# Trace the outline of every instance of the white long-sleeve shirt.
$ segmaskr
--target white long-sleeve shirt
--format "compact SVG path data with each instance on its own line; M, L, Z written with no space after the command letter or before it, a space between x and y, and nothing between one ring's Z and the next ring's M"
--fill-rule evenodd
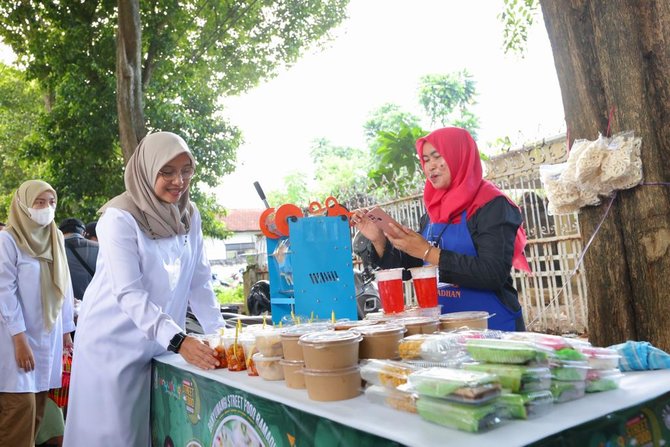
M109 207L98 223L99 252L96 272L85 293L79 316L73 360L70 394L64 446L116 445L150 445L149 420L150 368L152 357L165 353L172 336L184 329L186 312L189 304L206 332L213 332L224 323L211 286L211 271L204 252L199 212L193 214L189 234L153 240L145 235L128 212Z
M73 319L73 294L70 286L65 295L61 312L51 330L47 331L44 324L40 287L40 261L27 255L17 246L13 237L9 232L0 231L0 392L40 392L61 386L62 372L63 334L74 331L75 327ZM12 337L24 331L35 359L35 369L28 373L17 365Z

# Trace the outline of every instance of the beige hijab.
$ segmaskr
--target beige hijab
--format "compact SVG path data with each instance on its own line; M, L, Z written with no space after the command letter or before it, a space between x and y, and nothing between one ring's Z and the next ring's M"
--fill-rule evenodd
M31 180L23 183L16 192L11 203L8 222L7 231L12 234L19 248L30 256L37 259L40 264L40 276L39 280L44 321L46 329L50 331L58 317L63 304L65 292L70 280L70 276L62 233L58 229L54 221L44 227L31 220L29 210L37 197L45 191L52 191L57 198L56 192L48 183L38 180Z
M109 207L122 209L132 214L142 231L152 239L163 238L185 234L190 230L191 216L194 210L187 190L176 204L172 204L161 201L155 194L154 189L159 170L171 160L183 153L188 154L194 167L196 162L184 140L176 134L168 132L157 132L146 136L140 143L128 162L124 176L126 191L110 200L99 211L103 213Z

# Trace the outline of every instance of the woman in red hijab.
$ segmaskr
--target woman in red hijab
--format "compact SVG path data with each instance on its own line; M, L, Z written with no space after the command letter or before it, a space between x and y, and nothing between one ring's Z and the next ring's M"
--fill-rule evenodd
M463 311L489 311L489 328L509 331L525 329L518 297L511 275L511 268L530 271L523 252L526 240L522 224L522 217L518 207L493 184L483 179L480 158L476 143L465 129L451 127L436 130L417 141L416 148L427 181L424 190L424 201L428 213L421 218L421 227L418 233L402 226L394 225L384 233L366 215L367 210L363 209L354 212L353 220L357 228L373 243L372 262L382 268L404 267L409 268L427 264L437 265L439 270L438 299L444 313Z

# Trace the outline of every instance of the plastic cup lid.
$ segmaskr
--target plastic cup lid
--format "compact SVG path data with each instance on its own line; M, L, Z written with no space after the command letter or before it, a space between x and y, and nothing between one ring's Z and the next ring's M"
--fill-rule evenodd
M404 269L402 268L391 269L381 270L375 271L375 276L378 281L384 281L402 279L402 273Z
M359 332L352 331L323 331L319 332L314 332L302 335L298 341L299 345L321 346L346 343L346 344L359 342L362 338Z
M362 326L350 331L360 333L364 336L369 336L386 335L390 334L399 333L404 334L407 330L403 325L396 323L382 323L384 324L379 324L367 326Z
M409 270L411 273L413 279L419 279L437 277L437 266L424 266L411 268Z

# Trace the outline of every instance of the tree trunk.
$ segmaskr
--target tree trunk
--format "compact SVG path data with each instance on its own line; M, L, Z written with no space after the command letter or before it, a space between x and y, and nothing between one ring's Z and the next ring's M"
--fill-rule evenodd
M540 0L560 83L568 131L572 141L582 138L592 140L609 128L612 134L632 129L641 140L644 183L665 182L667 185L644 185L618 192L599 230L599 224L610 202L607 198L602 205L581 209L580 228L585 244L597 232L585 256L584 265L588 286L588 310L589 338L595 345L604 346L629 340L648 341L660 348L670 352L670 189L667 184L670 180L670 5L667 0Z
M118 9L117 62L116 66L117 82L117 108L119 123L120 142L125 162L127 162L141 139L146 135L146 131L143 112L142 80L141 69L141 32L139 0L118 0Z

